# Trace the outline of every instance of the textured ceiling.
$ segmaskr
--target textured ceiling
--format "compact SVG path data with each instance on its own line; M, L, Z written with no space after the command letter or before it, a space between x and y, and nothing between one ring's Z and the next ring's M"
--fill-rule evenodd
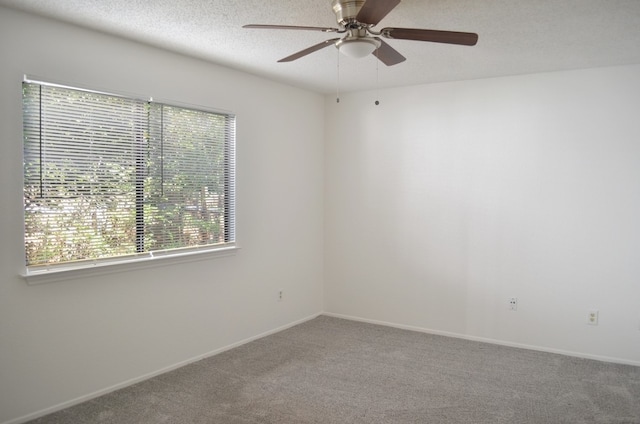
M390 67L378 63L373 56L362 59L340 57L338 70L338 54L335 48L329 47L290 63L277 63L277 60L336 35L309 31L243 29L242 25L252 23L335 27L336 23L330 0L8 0L0 0L0 4L133 39L297 86L323 93L334 93L339 85L341 92L456 80L462 80L581 68L640 63L640 0L403 0L377 27L402 27L474 32L479 34L479 43L473 47L400 40L386 40L407 58L406 62Z

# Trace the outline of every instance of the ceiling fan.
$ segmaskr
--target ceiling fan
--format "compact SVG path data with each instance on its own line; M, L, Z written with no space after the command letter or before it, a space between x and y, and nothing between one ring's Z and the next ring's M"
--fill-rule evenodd
M478 35L474 33L406 28L384 28L378 31L373 29L381 20L399 4L401 0L332 0L332 8L336 15L339 28L325 27L253 24L243 26L243 28L301 30L319 31L330 33L346 34L341 38L335 38L324 41L279 60L278 62L290 62L331 45L335 45L341 53L354 58L360 58L372 54L387 66L391 66L407 60L400 53L380 38L422 41L472 46L478 42Z

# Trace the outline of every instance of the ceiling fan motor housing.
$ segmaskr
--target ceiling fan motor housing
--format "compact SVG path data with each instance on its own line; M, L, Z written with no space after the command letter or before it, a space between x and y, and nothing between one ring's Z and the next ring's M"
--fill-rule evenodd
M338 24L347 28L351 23L356 22L356 17L366 0L332 0L332 7L335 13Z

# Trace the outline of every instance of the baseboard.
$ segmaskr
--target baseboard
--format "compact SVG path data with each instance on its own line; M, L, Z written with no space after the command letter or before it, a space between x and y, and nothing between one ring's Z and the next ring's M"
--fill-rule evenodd
M640 366L640 361L636 361L613 357L594 355L577 352L532 345L523 344L500 340L450 332L442 331L407 325L377 320L368 319L355 316L326 312L321 315L355 321L420 332L430 334L456 338L499 345L505 346L551 353L580 358L627 365Z
M274 334L316 318L323 313L318 313L312 315L265 332L259 334L226 346L188 359L172 365L114 385L44 409L18 418L12 419L0 424L21 424L38 418L79 404L99 397L112 392L138 383L197 361L208 358L245 344L265 337Z

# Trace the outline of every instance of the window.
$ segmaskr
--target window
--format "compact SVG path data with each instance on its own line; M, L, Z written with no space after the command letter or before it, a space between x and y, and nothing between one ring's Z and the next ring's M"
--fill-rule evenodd
M181 107L36 82L23 82L24 147L24 195L26 264L29 271L74 267L153 257L163 253L179 253L232 247L234 243L234 194L235 116Z

